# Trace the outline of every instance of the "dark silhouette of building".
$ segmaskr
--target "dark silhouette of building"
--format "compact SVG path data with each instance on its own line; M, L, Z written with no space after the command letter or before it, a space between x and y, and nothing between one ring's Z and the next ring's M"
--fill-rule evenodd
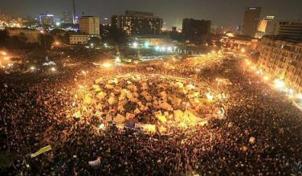
M251 37L255 37L257 31L258 25L260 21L261 9L261 7L250 7L246 9L244 16L242 30L243 35L246 35Z
M156 35L161 33L161 29L163 25L163 21L161 18L157 17L152 13L144 12L130 11L126 11L125 15L116 15L112 17L112 25L117 27L118 28L123 30L129 35Z
M185 19L183 21L182 27L182 31L184 39L189 42L199 44L203 42L207 41L210 35L211 25L211 21L207 20L186 19Z
M295 39L302 39L302 22L300 21L280 21L278 27L278 29L277 34L284 37Z

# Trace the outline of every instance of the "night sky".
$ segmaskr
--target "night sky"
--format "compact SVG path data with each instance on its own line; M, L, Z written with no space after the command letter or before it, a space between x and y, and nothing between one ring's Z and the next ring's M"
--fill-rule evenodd
M203 19L211 19L215 25L240 25L242 20L244 9L248 6L259 6L263 7L262 16L267 15L275 15L282 19L302 19L302 0L76 0L77 4L77 14L81 15L83 11L85 15L94 15L102 17L100 18L109 17L114 14L121 14L126 10L138 10L154 12L158 16L162 17L166 23L167 28L168 27L175 25L179 26L183 18L188 17ZM17 16L29 16L34 17L43 12L47 11L56 15L61 16L64 10L72 10L72 0L0 0L0 9L10 14Z

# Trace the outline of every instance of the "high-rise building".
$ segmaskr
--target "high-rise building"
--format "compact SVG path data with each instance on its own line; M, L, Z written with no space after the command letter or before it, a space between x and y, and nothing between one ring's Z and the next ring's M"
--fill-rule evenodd
M45 13L43 14L41 14L38 19L39 19L40 25L45 26L53 26L55 23L54 19L54 15L53 14Z
M64 11L63 14L62 22L65 23L73 23L73 17L71 12L69 11Z
M118 28L123 30L129 35L156 35L161 33L161 30L163 25L163 21L161 18L157 17L152 13L144 12L130 11L126 11L125 15L113 16L112 19L111 23Z
M280 21L278 25L278 30L277 34L280 36L286 37L289 38L297 38L302 39L302 22L300 21Z
M265 18L260 21L258 27L257 32L255 36L257 38L261 38L266 35L275 35L277 34L278 26L278 22L275 17L276 16L266 16Z
M244 16L242 30L243 35L246 35L251 37L255 37L260 19L261 11L261 7L250 7L246 9Z
M189 41L193 43L201 43L207 40L210 34L211 26L211 21L207 20L186 19L185 19L183 21L182 28L182 32L185 40Z
M82 16L79 21L79 25L80 31L81 32L88 35L92 35L99 36L100 34L100 21L99 17L93 16Z

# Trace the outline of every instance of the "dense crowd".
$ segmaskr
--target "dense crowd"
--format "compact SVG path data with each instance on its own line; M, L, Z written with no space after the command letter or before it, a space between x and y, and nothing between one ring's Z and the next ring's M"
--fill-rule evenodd
M46 77L37 77L14 75L7 75L1 79L0 140L1 169L0 173L7 175L171 175L302 175L302 114L287 98L274 91L254 74L242 68L239 60L233 59L208 60L195 58L191 59L147 62L136 65L123 66L106 70L87 68L90 73L84 75L78 74L81 70L76 70ZM207 125L195 126L185 130L176 128L171 130L170 134L163 134L157 131L151 134L129 127L121 129L114 123L108 123L105 128L98 126L104 123L102 116L95 112L90 112L91 117L79 118L75 115L71 116L72 110L79 107L74 103L75 91L79 85L86 85L93 86L98 78L114 74L122 75L128 73L142 75L154 74L185 78L207 85L209 89L221 90L228 95L226 101L217 103L218 109L223 109L223 118L209 118ZM30 154L47 145L51 145L52 150L31 159ZM96 94L88 99L86 103L92 102ZM170 95L174 90L165 90ZM112 101L107 96L108 104ZM200 108L207 108L206 104ZM98 110L94 108L88 111Z

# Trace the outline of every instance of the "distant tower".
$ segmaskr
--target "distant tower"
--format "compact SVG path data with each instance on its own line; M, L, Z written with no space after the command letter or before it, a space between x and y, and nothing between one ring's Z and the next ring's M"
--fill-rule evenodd
M76 21L76 7L75 0L71 0L73 1L73 22L75 25Z
M260 21L261 11L261 7L250 7L246 9L244 15L242 30L243 34L251 37L255 37L256 31L257 33L257 28Z

